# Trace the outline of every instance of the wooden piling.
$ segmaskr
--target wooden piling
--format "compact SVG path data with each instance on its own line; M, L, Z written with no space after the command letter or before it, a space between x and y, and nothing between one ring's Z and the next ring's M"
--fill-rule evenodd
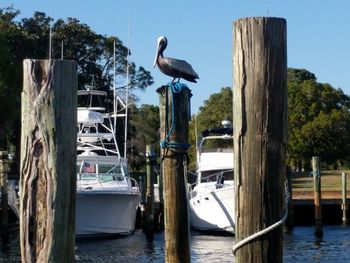
M162 164L163 186L164 210L165 238L165 262L170 263L186 263L190 262L189 236L188 203L187 196L187 176L186 172L187 164L187 149L181 147L165 146L162 150ZM170 135L168 139L171 144L188 145L189 116L189 99L191 94L189 89L183 89L179 92L171 92L170 88L163 86L157 90L160 94L160 138L163 143L167 135Z
M1 235L2 243L6 245L9 241L8 224L8 193L7 188L8 184L7 179L7 174L9 171L9 166L8 162L7 157L8 156L6 151L0 151L0 175L1 197Z
M314 197L315 217L315 228L314 233L316 237L322 237L323 235L322 217L322 213L321 182L320 161L319 157L315 156L313 157L312 158L313 180L314 184Z
M234 22L234 44L233 48L234 56L233 64L234 76L233 101L234 146L235 188L235 220L236 243L270 226L280 220L283 216L284 201L285 161L285 155L287 139L287 75L286 20L281 18L265 17L242 18ZM282 262L283 246L283 227L281 226L266 234L244 245L236 251L235 263Z
M343 213L342 220L343 224L347 224L348 220L348 216L347 215L348 211L347 200L347 174L344 172L342 172L342 209Z
M144 227L147 239L152 240L153 240L154 220L154 186L153 173L154 155L154 151L152 145L146 145L146 154L147 176L146 197L146 201L145 218Z
M24 71L24 80L22 96L21 158L20 173L20 240L21 258L23 263L42 262L75 262L75 211L76 189L76 147L77 125L77 65L75 61L61 60L41 60L27 59L23 61Z

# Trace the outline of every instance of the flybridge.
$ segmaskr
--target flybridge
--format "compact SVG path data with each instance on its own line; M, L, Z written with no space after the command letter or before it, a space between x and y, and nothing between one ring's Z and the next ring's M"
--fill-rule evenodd
M216 135L232 135L233 133L233 129L231 128L210 128L212 129L207 129L201 132L202 136L205 137Z
M226 120L222 121L222 128L212 128L204 130L201 133L203 138L204 137L219 135L225 135L232 136L233 134L232 124L230 121Z

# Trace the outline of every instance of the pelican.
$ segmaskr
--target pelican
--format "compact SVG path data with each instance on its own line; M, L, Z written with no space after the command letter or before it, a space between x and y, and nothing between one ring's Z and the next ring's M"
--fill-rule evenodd
M191 65L187 62L183 60L180 60L163 56L163 52L167 46L167 38L164 36L160 36L157 41L157 48L156 55L154 63L154 68L157 64L159 69L163 74L170 76L174 78L172 81L173 83L177 77L178 81L182 78L188 81L196 83L196 79L200 79L198 75L193 69Z

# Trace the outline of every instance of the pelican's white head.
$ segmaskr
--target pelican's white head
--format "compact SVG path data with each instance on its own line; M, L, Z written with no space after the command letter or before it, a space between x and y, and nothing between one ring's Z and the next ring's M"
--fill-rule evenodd
M167 45L167 38L164 36L160 36L159 38L158 36L157 42L157 46L155 59L153 65L153 67L155 67L157 63L158 56L164 51Z

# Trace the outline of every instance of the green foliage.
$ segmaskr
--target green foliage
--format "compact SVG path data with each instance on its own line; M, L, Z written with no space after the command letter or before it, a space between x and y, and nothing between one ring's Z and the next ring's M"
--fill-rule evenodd
M55 22L53 26L53 58L59 59L62 55L67 59L77 60L78 64L78 78L79 88L82 89L87 84L91 82L92 76L94 76L94 81L97 87L108 92L113 85L113 71L114 61L113 57L114 43L115 41L116 49L115 59L116 67L116 74L118 77L118 89L124 89L126 81L125 79L127 72L126 68L128 55L130 52L117 37L111 37L103 36L92 31L88 25L81 23L75 18L68 18L67 21L60 19ZM141 67L137 68L134 62L129 62L129 89L144 89L153 84L153 79L148 71ZM63 46L63 54L62 53Z
M14 18L18 15L19 12L10 8L5 9L0 9L0 128L0 149L5 150L10 148L11 144L15 144L16 141L19 141L19 131L14 128L15 123L19 123L20 103L21 76L18 55L11 51L20 45L14 40L21 35L19 26L14 22Z
M217 127L222 127L221 122L224 120L230 120L232 123L232 116L233 112L232 107L232 87L225 87L220 89L220 93L215 93L210 96L209 99L204 102L204 105L199 108L199 112L197 118L198 122L197 127L199 131L210 128Z
M288 68L287 73L288 82L293 82L300 83L304 81L309 80L316 81L316 78L314 74L304 69L300 69Z
M87 25L74 18L60 19L53 23L52 19L42 12L35 12L32 18L17 19L20 12L11 8L0 8L0 123L1 127L0 134L0 147L8 148L12 145L19 145L20 119L20 94L22 86L22 62L24 58L49 59L49 40L50 24L52 24L52 59L60 59L63 54L64 59L76 60L78 64L78 83L80 89L86 85L90 83L94 75L95 86L112 94L113 78L113 42L116 41L116 62L117 88L120 95L126 88L127 58L130 52L117 37L110 37L97 34ZM153 79L148 71L141 67L137 67L134 62L129 62L129 89L144 89L153 83ZM135 97L131 93L131 99Z
M130 117L130 123L129 130L131 139L132 138L130 147L131 147L130 151L133 153L129 159L131 167L134 171L138 171L144 169L146 160L144 154L146 149L146 145L149 144L153 145L156 153L159 153L159 129L160 125L159 114L159 110L158 106L150 105L143 105L139 108L134 107L131 112Z
M350 108L350 97L344 94L341 89L336 89L329 85L316 82L315 77L306 77L304 78L289 78L288 87L288 154L290 164L299 169L303 166L307 167L312 156L320 156L322 161L329 165L339 161L345 161L348 157L347 155L350 150L350 116L349 112ZM312 74L303 70L303 76L315 76ZM299 72L294 68L293 71L288 70L288 73L293 72Z

